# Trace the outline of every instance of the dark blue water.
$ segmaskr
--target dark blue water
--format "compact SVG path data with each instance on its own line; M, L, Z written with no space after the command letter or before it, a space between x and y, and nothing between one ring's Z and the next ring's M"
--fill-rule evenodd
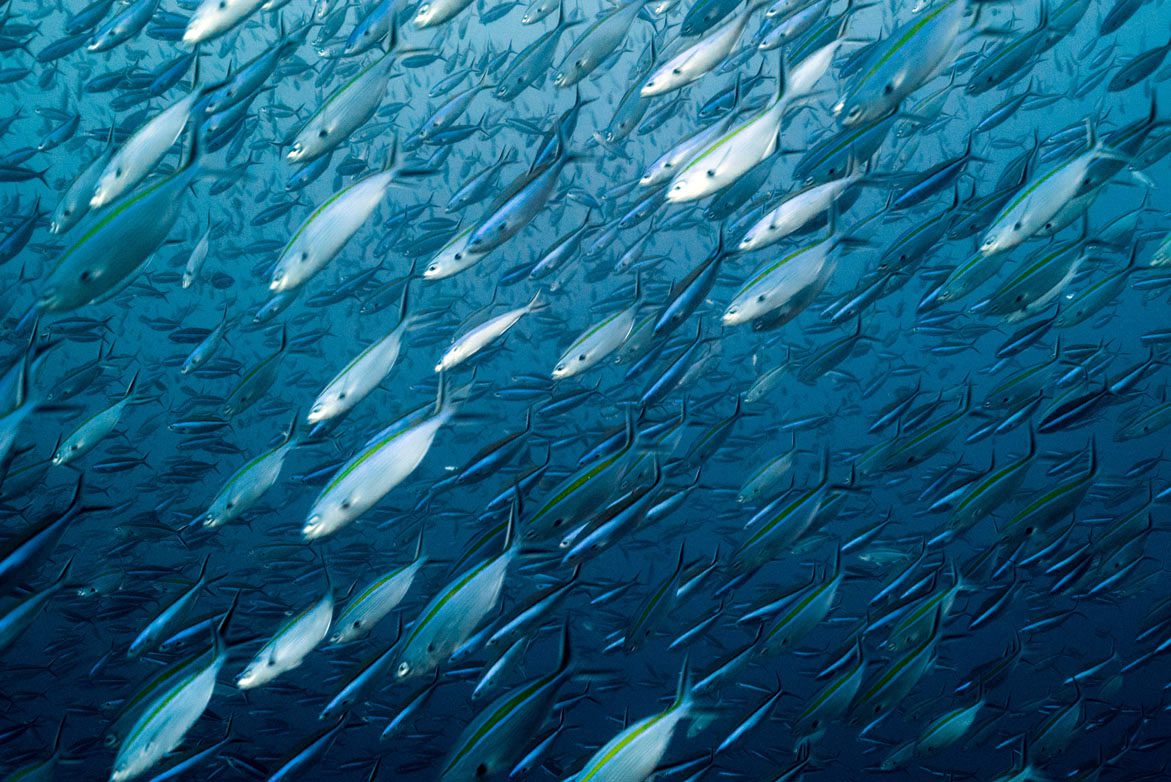
M1168 40L1167 4L1092 2L1071 31L1028 53L981 95L968 87L1002 48L1038 39L1039 3L983 4L929 78L906 96L875 154L839 158L865 173L793 235L753 253L734 252L746 229L787 195L842 175L796 176L807 151L844 132L832 107L856 79L856 65L925 13L909 3L814 4L818 22L848 13L844 42L827 75L786 113L771 169L731 214L712 216L713 197L675 204L636 184L649 163L720 116L734 127L770 104L780 53L750 50L774 23L755 10L728 59L688 86L648 100L640 123L621 139L605 139L624 94L655 68L698 39L678 34L690 6L648 7L577 91L557 87L552 76L604 5L577 3L543 82L503 101L492 92L518 52L556 24L557 14L526 26L523 4L474 3L450 22L420 31L403 5L387 94L300 187L287 152L304 123L382 50L340 56L367 7L316 8L302 0L259 11L194 51L180 39L195 4L164 1L141 30L108 51L86 51L90 36L124 7L68 30L86 7L8 0L2 25L0 203L5 435L0 501L5 577L0 769L58 779L107 779L148 682L188 658L222 661L214 691L172 752L139 773L146 780L192 757L181 778L440 779L463 730L494 699L555 669L562 626L569 625L574 667L536 727L489 742L511 749L485 777L503 779L565 716L562 729L527 778L643 779L614 770L579 773L625 725L670 707L682 669L698 680L747 647L745 662L695 699L655 766L669 779L1158 779L1167 778L1165 506L1167 243L1167 63L1155 64L1129 86L1116 80ZM437 362L455 338L540 293L543 302L473 358L443 374L444 394L468 394L406 477L333 535L302 534L317 497L352 470L375 435L437 399ZM295 39L246 106L225 119L199 102L165 157L123 194L61 234L49 231L52 211L89 163L200 85L217 87L285 35ZM403 682L389 668L337 722L317 716L359 669L423 623L436 595L502 549L510 512L520 542L498 593L479 590L485 608L451 654ZM313 643L300 664L255 690L237 688L239 673L283 624L332 592L335 619L381 574L411 561L421 529L429 559L401 602L358 641ZM1094 144L1110 174L1066 199L1056 237L1035 236L982 262L986 280L943 304L931 294L971 258L1000 209L987 207L967 233L958 227L986 196L1014 197ZM268 283L281 252L318 208L392 159L404 172L317 274L276 307ZM841 238L823 283L795 318L774 329L726 323L724 312L757 271L828 234ZM178 199L176 222L106 296L63 310L44 303L55 269L96 234L98 267L124 257ZM586 560L567 597L526 628L501 679L473 700L473 690L501 653L482 639L572 576L571 543L640 498L631 524ZM457 275L431 280L422 273L447 241L482 226L515 194L564 164L517 234ZM313 426L305 417L329 380L398 324L404 284L410 324L393 368L346 414ZM787 594L829 581L842 546L837 596L789 646L766 652L746 614ZM293 419L296 441L272 486L240 517L212 530L202 524L212 500L241 466L282 442ZM554 380L554 368L580 335L632 305L634 327L583 373ZM225 125L199 129L197 175L113 242L101 227L189 161L195 130L209 115ZM866 661L861 694L810 738L799 717L819 691L859 661ZM652 336L650 327L724 235L728 253L683 322ZM1028 471L971 524L956 530L957 502L1019 460ZM66 465L51 461L80 425L123 398L135 375L134 395L109 430ZM572 473L593 491L554 529L535 522ZM924 737L940 715L983 701L973 725L940 750ZM864 694L888 673L923 661L924 671L879 712ZM130 643L198 579L206 558L206 581L141 654ZM948 228L891 269L883 251L916 226ZM508 150L509 161L469 206L447 208L454 193ZM1133 258L1133 267L1093 314L1074 324L1069 312ZM918 204L895 206L935 166L961 157L970 138L972 158L951 168ZM760 495L737 501L752 473L790 450L793 460ZM438 133L420 132L441 105L481 83L488 85ZM1017 640L1023 651L986 689L961 687ZM536 266L558 240L589 221L584 237L551 272ZM1021 283L1024 298L1003 310L1005 282L1035 264L1049 284ZM724 751L713 751L780 687L783 693L766 717ZM1001 383L1033 367L1037 383L1008 406L996 402ZM776 549L745 543L793 502ZM257 369L268 379L242 412L223 406ZM207 361L184 373L191 352L225 320L226 329ZM474 454L512 437L484 471L470 475ZM182 272L207 231L207 256L186 288ZM71 512L43 548L25 541ZM790 70L812 33L781 47ZM649 388L674 371L679 376L640 407ZM764 620L765 634L808 592ZM701 117L701 108L722 92L728 105ZM990 129L990 111L1024 96ZM370 480L411 460L398 452ZM80 512L64 511L81 480ZM639 437L623 449L627 421Z

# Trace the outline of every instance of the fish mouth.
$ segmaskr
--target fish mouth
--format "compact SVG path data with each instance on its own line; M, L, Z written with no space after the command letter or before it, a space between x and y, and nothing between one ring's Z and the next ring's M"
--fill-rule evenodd
M45 311L56 311L61 305L61 300L59 295L54 291L46 291L37 301L38 308Z
M324 535L324 527L321 516L317 513L308 518L302 530L303 537L308 541L314 540Z

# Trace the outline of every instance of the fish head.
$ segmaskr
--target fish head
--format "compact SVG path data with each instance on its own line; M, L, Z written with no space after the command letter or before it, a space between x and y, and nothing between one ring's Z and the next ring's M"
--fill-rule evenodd
M319 715L319 720L324 721L332 721L339 717L353 705L353 699L350 693L344 691L325 705Z
M333 499L327 499L316 504L313 508L303 527L302 533L306 541L311 541L327 536L343 526L351 520L350 511L353 501L348 497Z
M115 46L124 39L127 33L126 25L120 22L101 31L91 39L90 43L86 47L89 52L93 53L105 51Z
M470 250L466 245L453 243L453 246L444 249L435 256L425 269L423 275L425 279L440 279L451 275L457 272L469 261L480 255Z
M709 169L706 173L698 168L694 168L680 173L672 182L666 194L666 200L671 203L681 203L695 200L708 194L709 190L707 180L715 176L715 171Z
M239 502L241 498L238 493L229 493L218 498L204 514L202 523L205 528L216 528L236 518L242 510Z
M269 655L264 655L251 663L239 676L236 683L238 688L244 690L261 686L272 678L268 673L268 669L275 669L275 660Z
M366 620L362 617L357 617L347 622L338 629L330 639L332 643L348 643L362 637L367 631L367 625Z
M761 290L756 292L750 291L734 300L724 312L722 319L723 324L727 326L743 325L764 315L775 308L772 301L773 290Z
M561 359L555 366L551 375L553 380L558 380L570 377L583 371L589 367L591 356L589 351L568 354Z
M521 20L522 24L533 24L552 14L556 9L559 3L554 0L541 0L541 1L529 7L522 16Z
M61 234L73 227L85 211L83 204L79 204L74 199L70 198L61 202L52 215L49 226L50 234Z
M231 25L236 15L233 0L204 0L197 7L190 18L182 38L183 42L189 45L197 44L214 36Z
M295 270L297 266L305 263L309 258L309 251L302 250L292 255L284 258L274 269L270 279L269 289L274 293L283 292L295 287L302 282Z
M379 40L377 27L371 25L366 25L355 30L348 39L343 51L343 56L353 56L368 50L377 44Z
M311 425L315 425L330 419L344 411L343 405L348 395L345 390L325 389L314 402L306 417L306 421Z
M624 652L628 654L632 654L641 650L651 635L653 629L649 626L638 628L632 628L624 640L623 647Z
M1005 247L1007 238L1004 231L989 231L982 240L980 246L980 252L986 256L994 254L1001 251Z
M431 261L424 270L423 277L430 280L439 279L450 273L450 267L438 258Z
M236 90L234 84L229 84L209 94L203 105L204 114L209 116L214 115L221 110L222 107L229 105L235 96Z
M413 24L418 28L424 28L437 23L441 9L437 8L435 4L431 2L424 2L419 5L413 18Z
M89 207L95 209L106 205L113 201L126 188L126 172L120 163L116 162L105 169L100 177L89 202Z
M666 174L670 173L674 167L672 161L667 161L660 165L655 166L647 170L640 178L639 185L643 187L647 187L657 183Z
M86 441L80 438L69 441L62 445L53 458L55 464L67 464L82 455L89 447Z
M333 139L333 129L329 123L322 121L318 117L310 120L296 137L286 156L290 162L309 162L322 155L334 146Z
M86 303L96 296L100 289L94 286L103 275L98 267L82 269L67 279L59 279L57 275L49 282L38 300L38 306L42 311L57 312L72 310Z
M666 75L660 76L656 74L648 78L639 90L642 97L652 97L669 91L678 85Z
M889 97L895 95L895 84L887 83L879 90L888 100L879 99L875 96L847 95L840 100L833 107L833 113L843 127L853 127L883 116L894 108L894 104L889 101Z
M554 75L553 84L560 88L571 87L579 82L594 65L588 55L584 54L572 62L564 62Z

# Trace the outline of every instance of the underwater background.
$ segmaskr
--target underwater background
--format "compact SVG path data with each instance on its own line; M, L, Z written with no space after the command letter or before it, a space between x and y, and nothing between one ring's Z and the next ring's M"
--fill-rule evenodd
M0 367L0 772L14 779L1007 779L1168 779L1170 612L1167 584L1169 220L1171 7L1159 0L650 2L398 2L6 0L0 14Z

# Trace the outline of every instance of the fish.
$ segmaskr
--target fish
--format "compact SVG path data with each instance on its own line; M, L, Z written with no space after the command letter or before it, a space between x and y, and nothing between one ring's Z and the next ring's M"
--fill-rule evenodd
M453 744L441 772L441 779L462 779L487 776L511 769L520 761L528 743L548 718L555 704L558 693L574 675L568 624L562 628L559 660L555 669L546 675L533 679L499 696L470 721Z
M176 747L205 711L211 699L218 675L228 660L228 649L224 637L235 608L234 603L217 627L214 645L211 649L174 667L149 693L140 714L123 739L114 760L110 778L118 782L140 776Z
M796 0L420 0L220 0L0 3L0 649L4 664L0 774L19 779L692 780L906 779L1161 780L1167 736L1157 691L1171 660L1171 604L1162 535L1171 467L1166 450L1171 220L1161 199L1171 173L1166 2Z
M522 512L515 505L510 514L502 552L484 559L459 575L431 598L404 639L401 650L397 650L397 663L394 667L394 677L398 682L429 673L466 642L495 607L500 598L504 581L512 564L520 555L520 536L516 534L517 516Z
M366 445L339 470L321 491L308 512L301 532L307 540L314 540L334 533L369 510L416 469L425 457L440 429L454 417L467 394L466 389L458 389L448 397L442 378L433 414L424 416L411 416L405 421L398 421L375 434Z
M293 617L275 632L236 679L236 687L247 690L262 686L301 665L304 659L327 635L333 619L334 605L331 590L323 598Z

